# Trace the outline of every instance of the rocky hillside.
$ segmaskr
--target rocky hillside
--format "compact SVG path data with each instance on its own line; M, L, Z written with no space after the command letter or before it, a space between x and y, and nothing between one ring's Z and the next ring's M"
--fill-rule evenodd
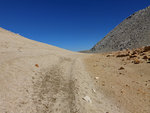
M144 46L150 45L150 6L146 8L137 12L131 15L127 18L115 28L109 33L99 42L89 51L93 52L105 52L116 51L125 49L130 48L128 49L138 48Z

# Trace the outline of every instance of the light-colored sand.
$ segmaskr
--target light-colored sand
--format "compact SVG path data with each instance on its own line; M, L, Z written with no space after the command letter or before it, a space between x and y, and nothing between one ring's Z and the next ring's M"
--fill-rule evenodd
M149 95L150 87L150 75L150 64L143 63L137 65L129 63L124 66L122 61L114 57L109 57L108 59L105 55L99 54L95 55L78 53L69 51L52 46L27 39L19 35L5 30L0 27L0 113L148 113L150 110L150 93ZM86 96L90 97L91 102L87 102L84 98ZM122 65L126 68L123 70L117 70ZM99 76L98 80L94 79Z

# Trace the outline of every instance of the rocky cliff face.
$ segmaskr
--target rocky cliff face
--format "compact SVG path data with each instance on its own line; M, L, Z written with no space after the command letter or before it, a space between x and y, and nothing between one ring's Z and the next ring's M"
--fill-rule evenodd
M146 8L135 13L131 15L127 18L115 28L109 33L99 42L89 51L93 52L105 52L116 51L125 49L130 48L128 49L138 48L144 46L150 45L150 6Z

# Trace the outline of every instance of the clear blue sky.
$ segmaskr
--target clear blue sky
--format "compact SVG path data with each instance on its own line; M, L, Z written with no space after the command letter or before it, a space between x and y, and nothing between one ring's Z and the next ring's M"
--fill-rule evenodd
M0 0L0 26L6 29L19 34L30 39L42 42L63 48L74 51L85 50L89 49L96 43L103 38L106 34L127 17L131 14L150 5L150 0Z

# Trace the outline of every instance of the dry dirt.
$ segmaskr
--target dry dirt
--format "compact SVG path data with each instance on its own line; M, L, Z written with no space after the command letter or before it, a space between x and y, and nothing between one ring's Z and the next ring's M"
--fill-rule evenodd
M85 54L74 52L69 51L52 46L27 39L19 35L5 30L0 27L0 113L150 113L150 64L146 60L142 60L139 64L132 63L132 59L128 61L126 57L118 57L111 55L107 58L107 54ZM149 51L144 53L149 57Z

